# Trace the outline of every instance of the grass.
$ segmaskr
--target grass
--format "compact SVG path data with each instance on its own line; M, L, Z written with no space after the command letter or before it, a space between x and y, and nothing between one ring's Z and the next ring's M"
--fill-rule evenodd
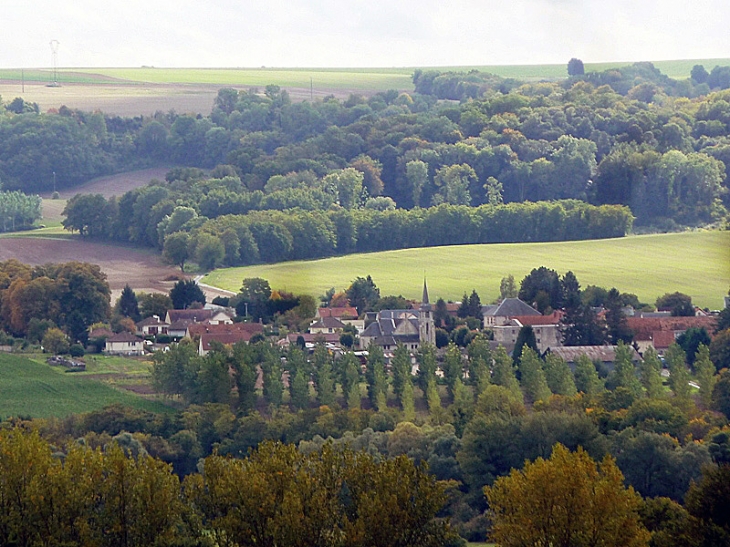
M272 287L317 297L331 287L344 290L356 276L371 275L383 295L400 294L408 298L420 299L424 275L427 279L432 302L439 298L460 300L464 292L476 289L484 303L498 298L500 280L509 274L513 275L518 283L531 269L541 266L552 268L562 274L571 269L575 273L582 286L596 285L636 294L642 302L652 303L664 293L678 291L691 295L696 305L719 309L730 284L730 232L685 232L685 233L632 236L615 239L572 242L472 245L413 249L354 255L311 261L303 261L215 270L203 279L204 283L232 291L240 290L242 278L261 277L267 279Z
M380 91L391 89L413 89L411 78L412 70L406 69L399 71L371 69L224 69L132 68L111 68L109 69L74 69L75 73L86 72L132 82L140 82L162 84L209 84L235 86L253 86L262 88L271 83L285 87L316 88Z
M205 84L225 86L261 87L271 84L289 87L324 89L362 91L384 91L390 89L413 90L411 77L416 67L363 68L169 68L140 67L136 68L66 68L58 70L59 83L131 85L148 83L159 84ZM489 65L434 67L422 67L444 71L462 71L477 70L505 77L531 81L563 79L567 76L567 62L560 64L524 65ZM694 64L701 64L710 72L715 65L730 66L730 59L715 59L671 60L652 62L656 67L669 77L676 79L687 79ZM0 69L0 80L13 80L20 81L23 77L27 83L48 83L51 79L51 71L47 69L27 69L21 73L21 69ZM630 65L631 61L601 63L585 63L586 72L599 71Z
M26 357L8 354L0 354L0 418L19 415L37 418L59 417L96 410L112 404L121 404L134 408L155 412L169 412L171 408L159 402L147 399L114 388L99 381L89 378L84 378L84 374L92 374L93 370L86 373L65 373L63 370ZM102 361L101 367L119 367L120 363Z

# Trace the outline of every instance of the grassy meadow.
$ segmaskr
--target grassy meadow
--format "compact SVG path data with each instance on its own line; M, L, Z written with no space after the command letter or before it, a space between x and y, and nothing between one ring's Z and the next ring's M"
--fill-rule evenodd
M518 283L532 269L543 265L562 274L571 269L583 286L596 285L636 294L642 302L652 303L664 293L679 291L691 295L695 304L713 309L719 309L730 285L730 232L686 232L684 233L632 236L615 239L571 242L469 245L412 249L353 255L310 261L302 261L215 270L203 278L203 283L238 292L243 278L260 277L268 280L272 288L288 290L296 294L322 295L331 287L344 290L355 277L371 275L383 295L398 294L414 299L420 299L424 275L427 279L431 299L460 300L464 292L476 289L484 303L498 298L500 280L511 273Z
M94 378L84 377L95 373L93 369L83 373L66 373L61 367L51 367L43 362L20 356L9 354L0 354L0 419L10 416L22 415L36 418L59 417L96 410L112 404L121 404L135 408L157 412L170 411L170 407L156 401L149 400L126 391L118 390ZM122 363L116 362L106 363L102 360L97 366L96 374L105 374L105 369L109 374L120 369Z

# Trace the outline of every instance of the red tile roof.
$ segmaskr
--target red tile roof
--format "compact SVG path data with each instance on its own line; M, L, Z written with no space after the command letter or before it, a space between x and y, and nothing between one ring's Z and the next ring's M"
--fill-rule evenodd
M317 309L317 314L320 318L331 317L342 319L357 319L358 315L357 311L355 307L337 307L333 308L325 307L321 307Z
M217 324L195 323L188 325L187 334L193 338L205 335L247 334L246 342L255 334L264 332L263 325L256 323L242 323L225 323Z

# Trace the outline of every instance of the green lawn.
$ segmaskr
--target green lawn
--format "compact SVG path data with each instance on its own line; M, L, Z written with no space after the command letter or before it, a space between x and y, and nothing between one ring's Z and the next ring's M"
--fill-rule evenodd
M35 361L23 356L0 354L0 419L10 416L19 415L41 418L54 416L59 417L96 410L117 403L136 408L156 412L167 412L171 409L162 403L146 399L127 392L121 391L90 378L83 378L84 373L65 373L59 368L51 367L44 363ZM103 367L119 367L120 363L110 362ZM87 374L94 373L91 369Z
M678 291L690 294L697 305L717 309L722 307L722 299L730 286L730 232L685 232L685 233L632 236L615 239L572 242L475 245L412 249L346 256L312 261L304 261L215 270L203 279L203 283L234 291L240 290L242 278L262 277L268 280L272 288L283 289L299 294L322 295L330 286L342 291L357 276L371 275L383 294L401 294L407 298L420 299L424 275L427 279L431 298L460 300L463 293L476 289L484 303L497 299L501 278L511 273L518 283L533 268L544 266L555 269L562 274L571 269L575 273L582 286L597 285L637 294L642 302L652 303L663 293Z

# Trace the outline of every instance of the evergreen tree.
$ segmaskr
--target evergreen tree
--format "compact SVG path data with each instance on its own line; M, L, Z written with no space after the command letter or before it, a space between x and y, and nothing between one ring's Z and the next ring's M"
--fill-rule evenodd
M482 307L480 298L476 290L473 290L469 298L468 303L468 316L473 317L478 319L482 319L483 317L481 309Z
M650 346L644 353L642 361L640 365L640 376L641 382L646 391L649 398L655 399L665 397L665 392L661 376L661 371L662 367L661 362L655 349Z
M127 283L122 290L119 300L117 302L115 312L122 316L131 318L137 323L140 319L140 315L137 297L135 293Z
M522 400L523 396L520 386L515 374L515 370L513 365L513 361L507 353L504 347L500 345L494 355L494 361L492 373L492 381L495 385L499 385L506 388L516 397Z
M385 364L383 352L381 348L373 343L368 346L368 355L366 369L366 379L368 387L368 397L372 406L376 409L380 411L385 409L387 405L387 379L385 371Z
M436 361L435 348L429 344L422 344L416 356L419 368L417 380L419 386L425 395L428 385L432 378L435 382L436 374L435 376L437 365Z
M343 380L342 378L343 393L348 409L359 409L361 406L360 382L361 370L359 359L351 352L347 352L342 358Z
M461 437L464 429L471 418L474 405L473 397L469 389L463 383L459 377L454 385L453 394L454 399L449 408L453 418L453 424L456 430L457 436Z
M492 354L487 341L483 334L478 334L470 343L467 348L469 374L471 382L475 387L477 396L482 393L490 383L490 366L492 362Z
M436 302L436 304L433 312L433 316L434 322L436 327L445 327L449 325L452 319L452 317L448 314L446 302L440 297Z
M700 398L705 408L710 408L712 397L712 393L717 380L715 374L716 370L714 365L710 359L709 350L706 345L700 343L694 363L695 373L700 389Z
M605 304L606 310L606 321L608 338L611 344L615 345L620 341L629 344L633 339L633 333L629 327L626 317L623 312L623 305L619 291L613 287L608 292Z
M305 367L298 367L295 371L290 383L291 400L292 404L295 409L304 409L309 408L310 404L309 381L309 376L306 372Z
M263 394L264 398L268 404L278 408L281 405L283 396L283 389L281 365L281 360L274 352L270 352L261 364L263 375Z
M581 354L576 360L574 373L575 383L577 390L588 395L596 395L603 390L603 383L598 374L594 364L586 354Z
M522 354L525 347L529 348L535 352L538 353L536 338L532 326L527 325L520 328L513 352L513 358L519 370L519 365Z
M577 391L574 379L567 362L559 356L555 354L549 353L545 358L543 367L548 386L552 392L559 395L570 396L576 395Z
M415 409L415 401L414 390L412 382L408 381L404 385L403 391L401 399L401 404L403 411L404 421L414 422L416 416Z
M454 387L458 379L460 382L463 375L463 368L461 356L461 351L452 341L447 348L444 358L443 367L444 377L447 387L449 398L452 403L454 400Z
M201 305L205 305L206 299L202 290L195 281L191 279L192 280L181 280L175 283L169 294L170 298L172 301L174 309L187 309L194 303L200 303Z
M547 401L552 394L548 386L542 366L542 362L536 352L528 347L524 347L519 364L519 368L521 375L521 383L526 395L532 402Z
M258 374L257 367L252 354L251 349L247 344L242 342L234 345L230 353L225 370L227 376L231 367L235 372L235 380L238 392L238 409L244 412L248 412L254 408L256 400L256 382Z
M669 384L676 398L683 400L689 399L691 391L691 387L689 386L690 376L686 363L686 355L683 349L675 342L670 345L665 354L665 357L670 371Z
M296 346L291 346L287 356L287 367L289 374L289 381L290 399L294 408L301 409L309 407L309 378L310 380L309 366L302 350Z
M609 377L608 382L612 389L619 387L625 387L635 397L640 397L643 393L641 384L637 378L636 369L632 361L632 347L619 341L615 352L614 369Z
M457 317L464 319L469 316L469 299L466 292L463 295L461 303L457 311Z
M391 362L393 390L401 405L403 401L403 395L406 384L411 383L411 359L409 350L402 344L398 343Z
M317 400L320 405L330 406L334 403L335 397L335 383L331 357L326 347L322 344L317 344L313 355L314 375L315 385L317 392Z

